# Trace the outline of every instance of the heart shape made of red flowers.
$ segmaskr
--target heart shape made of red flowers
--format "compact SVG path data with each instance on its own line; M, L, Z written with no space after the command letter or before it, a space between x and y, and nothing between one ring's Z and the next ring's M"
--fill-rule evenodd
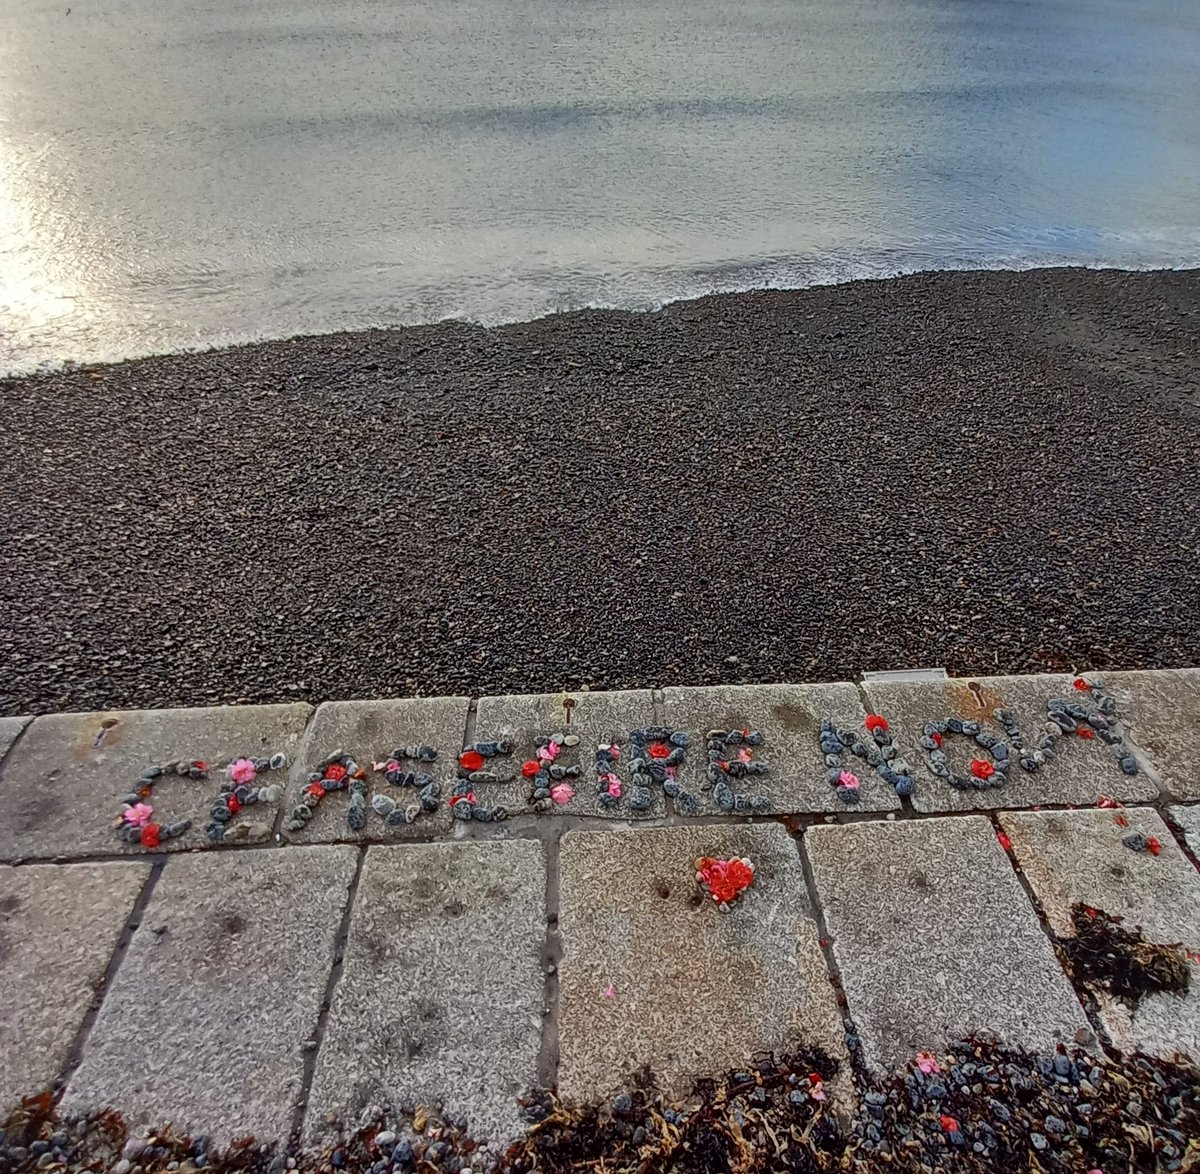
M696 861L697 879L712 896L714 901L720 904L730 904L747 888L753 883L754 877L753 867L745 859L735 858L723 860L717 858L703 857Z

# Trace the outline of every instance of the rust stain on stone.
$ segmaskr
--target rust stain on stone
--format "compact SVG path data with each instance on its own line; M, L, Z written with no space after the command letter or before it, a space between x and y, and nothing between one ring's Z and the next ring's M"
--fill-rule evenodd
M993 718L997 709L1004 708L1005 704L1004 699L997 693L980 685L974 680L951 684L947 689L947 701L954 714L975 720L988 719Z

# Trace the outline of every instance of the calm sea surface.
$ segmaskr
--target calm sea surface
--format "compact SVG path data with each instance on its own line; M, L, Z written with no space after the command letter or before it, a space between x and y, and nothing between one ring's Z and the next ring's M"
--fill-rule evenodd
M0 0L0 370L179 349L254 338L463 316L491 324L585 306L647 307L708 291L811 284L936 267L1021 267L1052 262L1151 267L1200 264L1200 1L1190 0L266 0Z

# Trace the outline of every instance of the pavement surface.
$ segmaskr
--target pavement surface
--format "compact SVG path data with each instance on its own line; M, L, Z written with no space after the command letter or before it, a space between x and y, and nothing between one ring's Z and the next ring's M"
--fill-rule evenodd
M839 1105L854 1100L851 1066L878 1073L974 1034L1045 1052L1059 1045L1200 1059L1198 990L1150 993L1133 1006L1072 977L1055 942L1072 934L1071 906L1086 903L1142 928L1147 940L1188 950L1194 981L1200 950L1200 808L1187 802L1198 780L1175 736L1200 724L1194 672L984 678L883 685L755 686L365 702L45 716L0 728L0 1032L0 1092L6 1102L54 1086L70 1110L118 1108L135 1124L168 1121L221 1142L246 1135L316 1146L331 1128L385 1104L434 1109L496 1145L524 1129L517 1100L535 1087L555 1087L570 1100L617 1093L644 1067L674 1091L772 1050L818 1049L843 1064L830 1092ZM1064 737L1048 767L965 793L927 771L926 723L978 721L981 733L1008 738L997 711L1009 709L1027 746L1046 734L1045 716L1061 703L1104 715L1113 750L1099 738ZM364 764L369 800L398 791L372 769L393 750L425 742L434 748L439 808L398 831L372 811L361 830L349 826L345 792L331 792L302 833L283 835L285 815L322 761L340 750ZM679 780L702 801L690 815L663 785L646 813L594 802L596 746L617 744L628 752L606 766L627 785L634 730L649 738L648 759L680 748ZM913 794L901 796L846 746L866 800L849 806L830 785L820 726L827 717L865 748L880 717L912 770ZM153 851L122 841L112 823L147 766L206 759L208 778L166 777L147 799L155 820L193 820L198 831ZM266 830L214 842L203 832L232 759L280 751L289 762L261 776L280 793L231 815ZM731 815L712 805L709 751L715 731L741 733L767 772L728 780L739 794L752 787L770 797L769 811ZM472 783L478 805L508 805L506 820L464 819L450 808L460 751L488 740L512 742L488 763L495 779ZM565 738L558 764L581 767L571 799L536 811L522 767L553 736ZM697 858L748 858L756 868L752 884L724 912L696 881ZM962 772L985 747L947 726L947 757ZM1159 845L1155 853L1124 842L1136 832Z

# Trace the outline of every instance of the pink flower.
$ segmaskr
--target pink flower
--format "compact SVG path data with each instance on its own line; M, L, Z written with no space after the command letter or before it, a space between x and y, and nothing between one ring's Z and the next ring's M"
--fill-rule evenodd
M553 758L548 747L539 747L536 752L536 758L543 762L548 762Z
M839 776L839 786L851 789L858 789L860 785L859 779L850 770L843 770Z
M603 993L603 997L607 1000L611 1000L615 998L615 987L611 982Z
M614 798L620 799L622 794L622 789L620 781L618 777L610 773L604 777L607 784L608 794Z
M619 760L621 756L620 746L614 742L609 748L609 754L614 761Z
M752 752L746 748L742 748L739 752L738 757L740 762L744 763L748 763L752 761Z
M677 768L674 766L668 766L663 768L666 779L675 779L677 775Z
M551 761L555 760L559 755L561 751L561 746L557 743L551 741L546 748L548 754Z
M934 1054L929 1052L919 1052L916 1056L917 1065L920 1071L925 1075L929 1075L936 1072L940 1072L940 1067Z
M228 772L232 780L238 784L245 784L253 781L256 776L256 767L251 759L242 758L231 764Z
M564 782L558 784L551 788L550 794L553 801L558 804L565 804L571 800L574 795L574 791L570 784Z
M150 820L154 811L151 805L144 803L136 803L126 808L124 812L124 819L126 823L136 827L144 827Z
M826 1094L822 1085L817 1085L810 1090L810 1096L815 1100L821 1102L826 1101Z

